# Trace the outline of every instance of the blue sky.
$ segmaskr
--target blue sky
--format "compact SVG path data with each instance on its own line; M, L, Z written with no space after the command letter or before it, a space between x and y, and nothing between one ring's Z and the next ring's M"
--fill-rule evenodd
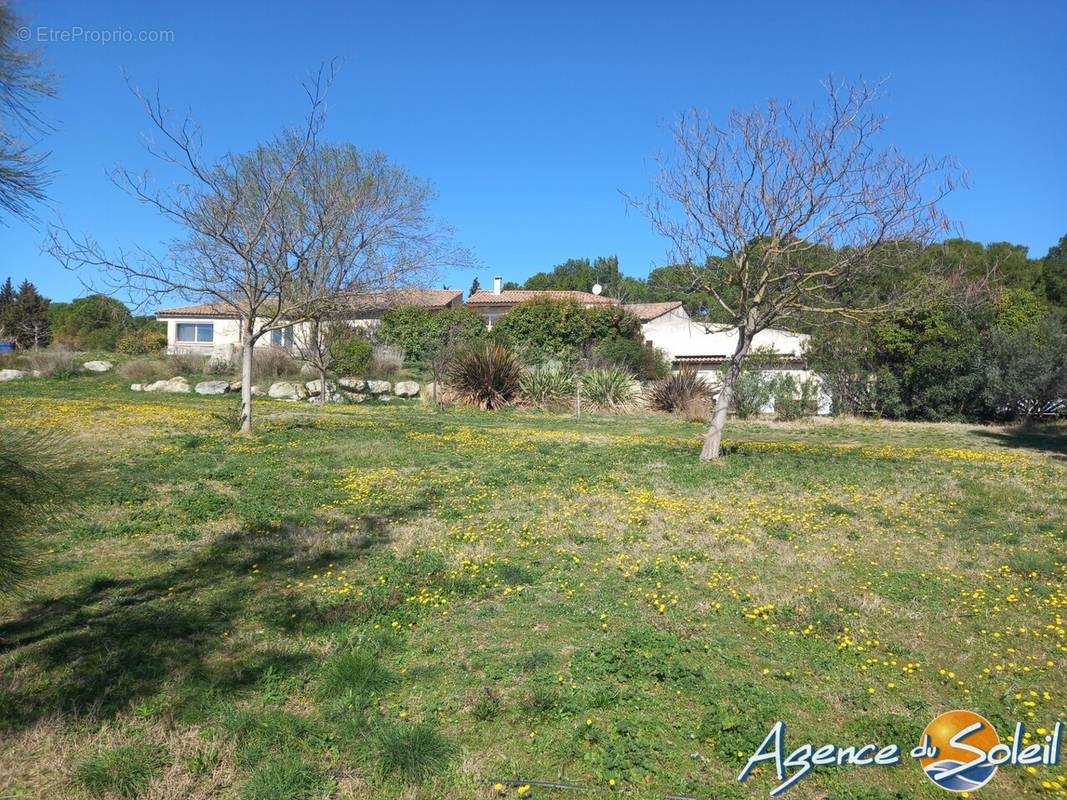
M970 174L970 188L951 197L945 207L969 239L1023 243L1040 257L1067 229L1067 65L1062 48L1067 2L677 3L203 3L85 2L14 0L35 38L42 27L58 39L66 31L172 31L172 41L161 43L44 42L40 47L58 78L58 96L40 107L55 129L44 141L56 174L45 221L58 214L75 230L89 232L104 244L160 248L173 231L109 183L105 170L117 163L138 170L154 166L140 139L150 128L123 80L123 70L177 111L191 110L203 127L209 152L241 151L300 118L304 110L299 82L324 59L344 59L329 101L328 137L379 150L436 186L436 212L481 261L479 270L445 274L448 285L467 290L475 273L485 286L496 273L517 281L571 257L618 254L624 272L641 277L665 259L667 246L620 195L647 190L653 156L668 146L667 126L678 112L694 105L719 115L775 97L809 102L818 96L823 77L888 79L888 139L910 154L954 155ZM0 277L28 278L53 299L66 300L85 292L78 279L40 252L44 230L16 220L0 228Z

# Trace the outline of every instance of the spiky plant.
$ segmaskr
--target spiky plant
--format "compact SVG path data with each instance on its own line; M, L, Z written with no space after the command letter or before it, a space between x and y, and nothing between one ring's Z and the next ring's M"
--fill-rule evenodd
M632 374L618 365L604 368L590 370L582 377L582 394L584 399L600 408L615 409L625 407L633 402L638 392L638 386Z
M574 397L577 380L574 372L565 366L558 363L550 363L530 368L523 376L520 382L520 390L524 399L534 405L544 408L558 407L569 403Z
M504 407L511 404L518 395L523 374L523 369L516 355L505 346L497 342L489 341L474 344L456 356L448 368L447 385L467 402L488 410Z
M713 390L693 368L687 367L682 370L652 384L649 394L649 404L652 408L670 413L682 413L701 401L709 399Z

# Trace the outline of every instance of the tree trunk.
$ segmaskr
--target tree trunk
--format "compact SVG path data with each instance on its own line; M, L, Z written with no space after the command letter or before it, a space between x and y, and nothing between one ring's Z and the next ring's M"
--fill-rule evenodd
M751 345L751 337L746 327L739 327L737 345L724 374L721 388L717 397L709 429L706 435L700 457L701 461L713 461L721 458L721 441L729 407L732 400L736 381L740 373L742 365Z
M321 405L325 405L327 401L327 373L324 367L320 365L319 370L320 389L319 402Z
M242 334L241 373L241 380L242 384L241 391L241 410L240 433L250 433L252 425L252 373L254 342L251 331L246 329Z

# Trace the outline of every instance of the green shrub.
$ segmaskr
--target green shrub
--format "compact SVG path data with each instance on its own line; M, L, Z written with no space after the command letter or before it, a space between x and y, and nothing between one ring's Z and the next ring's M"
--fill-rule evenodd
M604 342L618 339L634 341L640 344L641 328L641 321L618 304L593 306L586 310L589 330L589 338L596 342Z
M371 366L373 354L373 346L369 340L354 334L341 337L332 343L331 352L333 363L333 370L336 374L344 376L362 376L366 374Z
M624 407L634 401L638 388L631 373L621 367L614 366L605 368L591 370L582 377L582 398L599 407L612 409Z
M574 398L577 381L574 372L564 365L555 362L533 367L526 371L520 382L520 391L526 401L541 408L556 407L570 403Z
M655 383L650 387L649 403L652 408L671 413L686 413L697 403L709 401L712 390L693 368L685 368Z
M601 361L626 368L641 380L646 381L662 379L670 374L670 365L662 351L645 345L640 340L629 338L614 338L601 342L596 349L596 354Z
M499 408L509 405L519 393L523 370L515 354L498 342L486 341L469 347L458 355L448 367L447 385L467 402L488 410Z
M736 379L731 400L735 415L742 420L758 414L769 404L773 396L773 387L771 382L760 370L743 370Z
M375 335L380 342L400 348L407 362L424 363L432 359L443 349L449 347L461 347L485 338L487 332L484 320L472 309L466 306L455 308L435 310L411 306L403 306L384 313Z
M118 337L115 346L117 352L129 355L145 355L160 354L164 352L167 346L167 335L166 330L159 327L148 327L129 331Z
M74 773L74 782L94 797L114 795L124 798L135 798L143 794L151 783L169 762L169 755L163 747L149 743L136 743L99 751L83 759L77 766Z
M794 375L784 374L771 380L770 384L775 413L778 419L786 421L791 421L814 415L818 409L818 387L815 381L810 378L799 380Z
M399 727L388 727L379 734L379 752L381 767L386 774L395 774L407 780L418 781L440 774L446 769L455 752L454 746L431 726L422 724Z
M540 298L520 303L494 324L492 337L516 349L521 349L529 362L549 360L572 362L578 358L591 333L590 320L585 308L577 301Z

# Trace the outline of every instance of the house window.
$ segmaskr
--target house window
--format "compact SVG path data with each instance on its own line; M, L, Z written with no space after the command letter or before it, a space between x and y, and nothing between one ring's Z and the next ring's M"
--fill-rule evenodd
M288 348L292 346L293 340L293 334L292 327L290 326L283 329L275 329L270 332L270 340L272 345L278 347L284 347Z
M176 323L176 341L186 343L209 343L213 342L213 329L214 327L212 323Z

